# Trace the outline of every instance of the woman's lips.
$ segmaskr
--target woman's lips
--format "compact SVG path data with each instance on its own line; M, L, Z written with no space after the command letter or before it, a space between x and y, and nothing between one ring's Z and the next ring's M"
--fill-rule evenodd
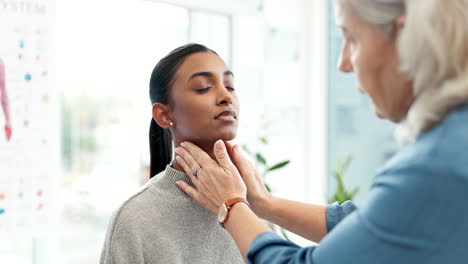
M236 113L233 111L224 111L217 115L214 119L218 120L229 121L233 121L237 119Z
M215 119L218 119L216 120L230 121L234 121L236 120L234 116L221 116Z

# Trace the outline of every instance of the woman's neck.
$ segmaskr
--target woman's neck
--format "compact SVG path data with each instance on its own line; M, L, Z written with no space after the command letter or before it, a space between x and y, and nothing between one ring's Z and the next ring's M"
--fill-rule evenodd
M216 141L208 143L196 144L196 145L206 153L213 159L215 159L213 148ZM177 163L177 162L174 156L173 163L173 168L178 171L182 172L186 173L185 172L181 165ZM175 144L175 148L179 147L182 142L182 141L178 142L174 142Z

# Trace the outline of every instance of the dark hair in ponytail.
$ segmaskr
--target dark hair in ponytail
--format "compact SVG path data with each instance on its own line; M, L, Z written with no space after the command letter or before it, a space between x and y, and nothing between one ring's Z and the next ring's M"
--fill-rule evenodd
M170 90L172 86L174 77L183 62L189 55L200 52L212 52L215 54L217 53L202 45L192 43L178 48L169 53L167 56L160 60L153 70L150 81L150 98L152 104L157 103L173 105L170 96ZM152 118L151 122L149 135L150 151L150 178L154 176L165 169L172 159L172 135L169 129L162 128Z

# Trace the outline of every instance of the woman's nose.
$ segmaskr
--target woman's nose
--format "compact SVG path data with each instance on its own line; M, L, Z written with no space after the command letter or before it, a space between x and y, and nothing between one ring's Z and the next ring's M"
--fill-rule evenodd
M219 88L220 91L217 100L217 104L220 105L228 105L232 104L232 95L230 91L223 85L222 84Z
M338 64L337 67L341 72L345 73L349 73L353 72L353 68L349 58L349 55L342 51L338 60Z

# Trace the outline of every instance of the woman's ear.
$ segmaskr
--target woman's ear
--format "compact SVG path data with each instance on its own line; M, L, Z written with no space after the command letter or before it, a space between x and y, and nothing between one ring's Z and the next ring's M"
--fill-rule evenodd
M153 115L153 118L158 125L163 128L170 128L174 126L174 122L171 118L169 114L169 106L159 103L155 103L154 102L152 111Z

